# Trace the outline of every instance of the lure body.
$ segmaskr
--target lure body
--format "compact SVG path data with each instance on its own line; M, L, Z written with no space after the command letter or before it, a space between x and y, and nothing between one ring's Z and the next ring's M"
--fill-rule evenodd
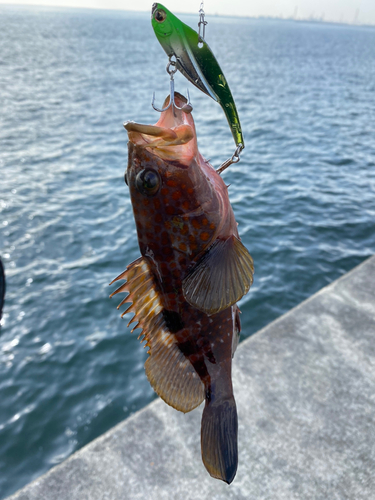
M214 55L206 42L199 39L198 33L181 21L160 3L154 3L152 9L152 24L156 37L169 57L175 56L177 69L194 85L221 105L231 130L236 146L244 146L244 140L238 115L234 100L228 84L222 71Z

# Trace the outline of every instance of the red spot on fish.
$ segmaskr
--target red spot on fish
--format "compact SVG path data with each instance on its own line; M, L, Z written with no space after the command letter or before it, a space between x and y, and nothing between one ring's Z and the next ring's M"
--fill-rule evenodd
M170 179L168 180L167 180L166 184L168 185L166 186L172 187L176 187L177 185L176 181L171 179Z
M169 190L166 188L162 188L160 192L162 196L165 196L169 194Z
M166 259L169 263L173 254L173 251L171 247L167 244L165 244L163 250L163 254L165 259Z
M173 191L172 198L172 199L176 201L180 199L181 197L181 192L179 191L175 191L174 193Z
M200 235L200 239L203 241L207 241L209 239L210 235L208 232L202 232Z
M183 201L182 204L182 208L185 210L189 210L190 206L189 202L186 200L187 201Z
M185 243L180 243L179 248L180 250L185 252L187 251L187 247Z
M191 354L189 357L189 359L191 362L193 364L197 362L199 358L199 356L195 354Z
M208 223L208 221L205 217L202 221L202 223L205 227Z
M178 261L181 267L182 265L182 267L186 266L186 259L185 257L181 255L178 260Z
M192 224L194 228L199 229L200 227L200 223L197 221L199 220L193 219Z
M164 231L161 235L161 244L164 245L169 245L170 241L169 240L168 233Z
M180 282L180 271L179 269L175 269L172 271L172 275L174 279L178 282Z
M161 204L159 199L158 198L154 198L154 205L155 209L159 210L161 208Z
M168 274L169 272L169 265L168 265L164 262L162 263L161 263L160 267L163 274Z
M162 217L160 213L157 213L155 217L155 222L160 223L162 222Z
M172 215L174 214L176 210L175 208L171 206L167 206L165 210L168 215Z

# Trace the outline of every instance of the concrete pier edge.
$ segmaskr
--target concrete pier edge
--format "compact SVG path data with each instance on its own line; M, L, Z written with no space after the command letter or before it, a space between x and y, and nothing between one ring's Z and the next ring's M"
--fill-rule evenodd
M375 255L312 296L240 344L234 358L233 380L239 418L239 466L236 480L229 486L211 478L205 470L200 457L200 422L202 407L184 416L158 399L125 420L13 495L8 500L85 500L162 499L197 500L201 499L276 500L343 500L370 500L375 494Z

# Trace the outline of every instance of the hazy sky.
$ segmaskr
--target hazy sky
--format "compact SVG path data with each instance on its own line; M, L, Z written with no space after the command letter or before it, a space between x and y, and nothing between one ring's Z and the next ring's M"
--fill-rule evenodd
M214 13L232 15L289 17L294 16L298 18L323 18L328 21L347 22L352 23L356 21L360 23L375 24L375 0L242 0L205 0L204 5L205 12L209 15ZM1 4L32 4L62 6L146 11L150 11L153 1L149 0L0 0ZM162 3L173 12L188 12L197 13L200 5L200 0L166 0Z

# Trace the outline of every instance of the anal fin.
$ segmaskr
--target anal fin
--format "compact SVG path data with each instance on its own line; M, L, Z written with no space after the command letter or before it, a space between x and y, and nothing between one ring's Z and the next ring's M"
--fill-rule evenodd
M150 356L145 363L146 374L151 385L160 397L168 404L176 409L185 413L190 411L200 405L204 398L205 394L203 384L188 358L185 357L178 347L175 337L166 327L163 316L159 315L153 329L146 333L146 342L149 349Z

